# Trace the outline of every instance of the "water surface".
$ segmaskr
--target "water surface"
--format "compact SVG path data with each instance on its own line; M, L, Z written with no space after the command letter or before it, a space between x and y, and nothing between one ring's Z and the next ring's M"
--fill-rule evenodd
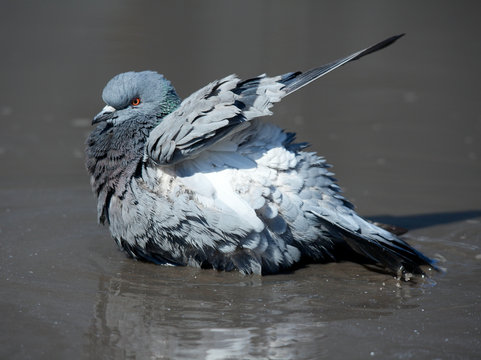
M328 5L317 1L213 2L133 2L71 3L5 2L1 15L0 108L0 359L126 358L149 359L337 359L354 358L403 359L478 359L481 334L481 153L479 8L463 2L434 2L391 4L381 1L359 4L340 2ZM90 119L102 108L101 89L112 76L122 71L150 69L164 73L184 97L212 80L234 72L243 77L307 69L351 53L391 35L403 32L408 35L390 48L349 65L292 95L274 108L274 122L291 131L334 164L337 178L362 215L411 229L403 238L430 256L438 258L446 273L433 273L415 283L401 283L390 276L353 263L314 264L287 274L262 277L187 268L160 267L130 260L118 251L106 228L96 225L96 207L84 166L83 144L90 129Z

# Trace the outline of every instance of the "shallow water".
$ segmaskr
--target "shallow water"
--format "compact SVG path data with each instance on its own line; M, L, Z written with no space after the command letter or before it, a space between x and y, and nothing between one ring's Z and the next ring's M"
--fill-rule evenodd
M339 2L328 6L317 1L281 2L166 2L156 5L145 2L105 2L97 6L54 1L49 4L12 2L4 5L0 18L2 54L0 61L0 315L0 359L124 358L207 359L314 359L318 358L439 359L477 359L481 350L481 120L479 108L481 43L477 8L461 2L424 2L420 4L388 4L381 1L362 6ZM186 268L160 267L130 260L117 250L106 229L95 224L96 208L83 163L83 143L90 129L90 120L101 108L100 90L114 74L128 70L155 69L167 75L183 97L212 80L236 71L241 77L306 69L328 62L401 31L408 35L390 48L349 65L298 92L275 107L273 121L294 132L332 163L340 184L363 216L411 229L403 238L428 255L437 258L445 271L413 283L401 283L390 276L353 263L314 264L287 274L261 277Z

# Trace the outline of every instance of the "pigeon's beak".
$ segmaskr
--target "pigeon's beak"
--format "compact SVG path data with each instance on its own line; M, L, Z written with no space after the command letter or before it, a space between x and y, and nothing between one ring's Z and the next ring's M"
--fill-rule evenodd
M97 114L92 121L92 125L102 122L112 118L116 110L114 107L107 105L102 109L102 111Z

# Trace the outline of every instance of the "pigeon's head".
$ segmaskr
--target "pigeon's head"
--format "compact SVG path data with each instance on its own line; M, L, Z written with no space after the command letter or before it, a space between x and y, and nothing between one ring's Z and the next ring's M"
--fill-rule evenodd
M103 91L102 97L106 105L100 113L96 115L92 122L94 124L106 121L114 124L140 116L157 117L162 117L168 114L177 108L181 101L170 82L166 79L162 75L152 71L144 71L142 72L128 72L117 75L108 82Z

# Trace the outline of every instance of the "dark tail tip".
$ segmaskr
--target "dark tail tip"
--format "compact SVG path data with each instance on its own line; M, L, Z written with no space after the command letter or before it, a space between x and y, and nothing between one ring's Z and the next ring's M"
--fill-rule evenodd
M389 46L399 39L405 35L405 33L401 33L403 34L396 35L388 38L366 49L354 58L351 61L359 59L364 56L380 50Z

